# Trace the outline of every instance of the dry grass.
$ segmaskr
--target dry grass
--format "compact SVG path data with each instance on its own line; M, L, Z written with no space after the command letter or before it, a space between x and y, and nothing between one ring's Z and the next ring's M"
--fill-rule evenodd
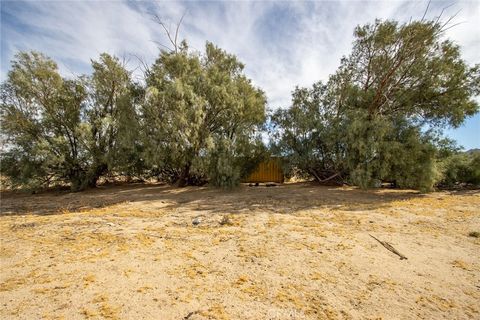
M230 193L207 188L174 188L152 185L119 186L79 193L43 194L31 196L12 193L2 193L2 214L0 221L2 271L0 275L0 318L91 319L130 319L134 318L191 319L333 319L384 318L467 319L480 317L480 262L480 239L470 235L471 230L480 230L480 193L476 191L422 195L409 190L383 190L361 191L354 188L335 188L297 184L268 188L242 188ZM388 242L409 258L403 261L371 238L369 233ZM192 225L194 217L200 217L200 224Z

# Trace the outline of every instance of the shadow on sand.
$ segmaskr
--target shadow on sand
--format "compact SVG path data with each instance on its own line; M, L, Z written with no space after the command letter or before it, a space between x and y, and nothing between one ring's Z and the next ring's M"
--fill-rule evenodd
M1 192L1 215L38 215L59 214L66 211L75 211L106 207L125 202L157 202L166 203L162 208L171 209L182 207L189 207L194 210L235 213L247 210L259 209L263 211L282 213L294 213L298 211L324 207L337 208L344 210L370 210L387 206L393 201L405 200L425 196L412 190L377 189L366 190L350 187L343 187L321 186L310 183L291 183L272 187L249 187L245 185L230 191L226 191L208 187L192 187L178 188L166 185L154 184L137 184L107 185L84 191L75 193L51 191L33 195L19 192ZM479 194L479 190L451 192L464 195Z

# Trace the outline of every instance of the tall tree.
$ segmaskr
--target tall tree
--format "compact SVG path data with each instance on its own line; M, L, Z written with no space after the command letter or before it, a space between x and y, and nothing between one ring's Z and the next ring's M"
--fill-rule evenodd
M5 136L5 151L2 155L2 173L11 178L15 184L27 184L33 187L37 187L55 179L65 180L72 183L72 189L78 189L83 182L87 158L82 147L82 129L80 125L85 112L85 100L87 94L82 80L65 80L59 75L56 62L37 52L22 52L16 55L6 81L2 84L1 99L2 132Z
M440 132L447 125L458 126L468 117L478 111L478 105L472 97L479 91L478 66L470 68L462 61L459 47L450 41L441 39L446 25L438 21L416 21L400 25L393 21L377 22L356 29L353 50L349 58L344 60L336 76L340 84L338 107L347 109L354 133L349 135L349 156L352 180L361 185L367 186L381 179L391 179L401 186L431 189L436 179L435 152L431 137L431 132L423 133L425 126L435 128ZM344 100L344 92L348 93L348 100Z
M343 58L339 69L329 80L324 91L315 88L311 91L304 89L295 91L293 108L285 113L279 111L273 119L280 129L280 145L292 155L311 164L315 162L316 171L322 171L333 158L338 175L347 175L350 181L363 187L371 186L382 180L390 180L401 186L427 190L432 188L437 176L435 157L436 151L433 138L447 126L458 126L468 117L478 112L478 106L473 97L479 93L479 66L469 67L461 58L459 47L450 41L441 39L446 25L438 21L415 21L403 24L392 21L377 21L373 24L356 27L352 53L348 58ZM299 124L288 124L289 127L303 128L309 143L305 145L308 150L303 150L314 162L294 149L302 142L283 133L289 114L295 111L300 112ZM320 119L327 114L329 118L326 122L316 122L311 119ZM311 173L312 169L301 167L321 181L322 177ZM312 97L319 97L313 107L307 105L316 100ZM333 136L335 143L329 143Z
M296 174L313 176L317 181L340 181L346 177L345 150L344 131L345 123L335 109L328 86L318 81L310 88L296 88L292 94L292 106L287 109L278 109L272 114L270 119L272 124L270 132L273 144L271 144L272 152L283 156L285 164L288 168L297 170Z
M57 65L53 60L37 52L22 52L16 55L6 81L2 84L1 99L2 134L5 138L2 156L2 173L9 177L15 184L36 187L47 185L51 182L64 182L70 184L72 190L79 190L89 186L93 188L101 175L113 170L129 172L140 161L139 154L138 123L138 118L135 107L140 101L143 91L133 84L127 71L116 58L106 54L101 55L99 61L91 61L94 71L91 77L83 76L74 80L65 79L60 76Z
M88 146L92 157L92 162L88 171L88 185L94 187L99 177L109 171L121 169L127 173L131 173L139 159L138 155L141 149L138 137L139 124L136 107L141 101L142 89L132 82L130 73L119 59L103 52L98 61L92 60L93 73L89 82L89 105L87 116L91 132Z
M211 180L217 182L230 180L229 184L238 183L240 167L233 159L241 159L251 156L251 147L257 145L253 142L259 139L258 130L265 118L265 106L266 100L263 92L252 85L242 72L243 66L234 55L229 54L210 43L206 44L205 54L201 55L189 52L186 42L182 42L178 49L172 52L162 51L159 57L152 67L147 78L147 101L143 111L147 150L147 159L159 168L165 168L174 173L173 178L181 186L194 182L195 177L217 174L224 175L223 178ZM218 158L230 157L229 165L234 166L221 174L222 168L226 168ZM217 165L213 165L213 161L217 161Z

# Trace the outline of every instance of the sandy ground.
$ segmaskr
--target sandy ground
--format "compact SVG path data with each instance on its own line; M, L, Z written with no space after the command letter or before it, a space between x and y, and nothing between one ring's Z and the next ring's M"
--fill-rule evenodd
M49 193L34 195L2 194L0 225L1 242L0 319L355 319L480 319L480 239L467 235L473 231L480 231L480 191L440 192L424 195L411 191L386 189L366 191L349 188L322 187L305 184L288 184L275 187L244 187L230 192L191 187L180 189L157 185L110 186L80 193ZM409 259L405 261L386 249L370 235L389 243Z

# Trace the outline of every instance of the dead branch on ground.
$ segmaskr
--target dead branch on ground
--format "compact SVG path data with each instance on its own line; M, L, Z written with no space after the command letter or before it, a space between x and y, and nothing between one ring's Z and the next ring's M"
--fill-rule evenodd
M381 244L388 250L392 252L400 257L400 260L407 260L407 257L402 254L392 246L392 245L385 241L382 241L375 237L370 234L369 235Z

